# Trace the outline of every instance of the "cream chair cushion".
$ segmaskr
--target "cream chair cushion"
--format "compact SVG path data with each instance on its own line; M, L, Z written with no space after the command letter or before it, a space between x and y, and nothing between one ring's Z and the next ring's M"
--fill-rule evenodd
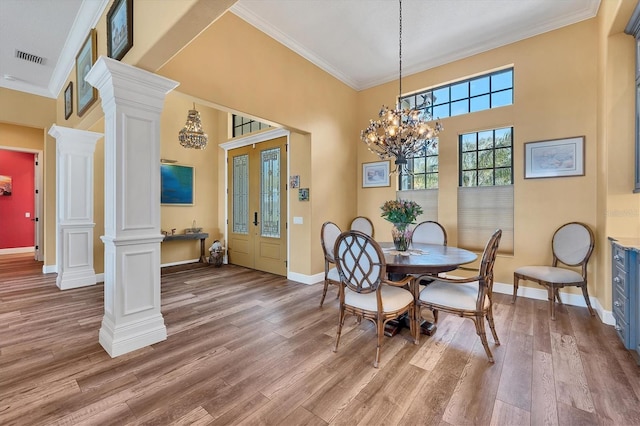
M459 284L455 284L434 280L421 291L419 299L425 302L450 307L455 309L468 310L476 310L476 302L478 297L479 285L477 281L471 283ZM487 308L490 302L488 297L485 297L485 308Z
M583 282L583 276L575 271L563 268L548 266L526 266L517 269L515 273L538 280L554 283L568 283Z
M411 293L403 288L399 287L395 287L388 285L382 284L380 289L383 307L382 312L392 312L403 308L413 301L413 297ZM377 311L377 299L376 292L364 293L358 293L345 286L345 304L357 308L370 311Z

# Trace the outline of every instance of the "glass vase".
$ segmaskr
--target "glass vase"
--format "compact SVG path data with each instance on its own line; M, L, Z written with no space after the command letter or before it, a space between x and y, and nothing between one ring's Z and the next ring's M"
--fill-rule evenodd
M392 236L395 248L398 251L405 251L409 250L411 243L413 231L409 227L409 223L394 223L392 229Z

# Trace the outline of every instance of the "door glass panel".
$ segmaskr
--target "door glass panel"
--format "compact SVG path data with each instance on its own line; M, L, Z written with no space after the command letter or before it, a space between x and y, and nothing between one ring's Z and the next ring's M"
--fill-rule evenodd
M248 225L249 213L248 211L249 191L248 154L233 157L233 233L248 234Z
M261 237L267 237L280 238L280 171L280 147L261 151L261 192L260 196L261 226Z

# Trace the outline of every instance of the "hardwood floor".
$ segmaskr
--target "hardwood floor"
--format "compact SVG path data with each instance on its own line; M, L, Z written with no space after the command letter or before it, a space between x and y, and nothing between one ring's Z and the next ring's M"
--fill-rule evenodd
M510 295L496 295L495 322L502 345L495 348L489 336L496 362L490 365L471 321L443 314L434 337L421 336L420 346L412 345L407 330L383 342L380 368L374 370L375 330L368 321L358 325L352 317L347 319L337 354L332 352L338 315L335 288L331 288L322 309L318 307L322 285L307 286L276 276L231 266L162 271L162 311L168 331L167 341L112 359L97 342L103 310L103 285L60 292L55 285L56 274L41 275L42 265L23 255L0 255L0 425L154 424L383 425L542 425L600 424L605 425L640 425L640 369L618 339L613 328L588 315L587 308L558 307L556 322L549 321L547 302L519 298L516 305L510 304Z

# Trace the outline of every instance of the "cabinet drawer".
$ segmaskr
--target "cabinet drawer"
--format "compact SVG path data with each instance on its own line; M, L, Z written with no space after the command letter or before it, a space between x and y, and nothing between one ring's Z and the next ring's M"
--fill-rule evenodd
M616 332L619 336L624 344L625 348L630 349L629 330L627 323L626 323L622 320L618 318L614 315L614 317L616 320L615 328Z
M622 294L626 297L628 297L627 284L627 275L625 271L621 269L617 266L615 266L612 271L613 288L618 290Z
M618 265L622 270L626 270L625 260L626 258L625 254L626 254L625 250L621 247L616 244L612 244L612 253L614 265Z
M614 286L613 293L613 311L615 316L622 319L627 323L629 323L630 314L629 307L629 302L625 295L619 291L616 286Z

